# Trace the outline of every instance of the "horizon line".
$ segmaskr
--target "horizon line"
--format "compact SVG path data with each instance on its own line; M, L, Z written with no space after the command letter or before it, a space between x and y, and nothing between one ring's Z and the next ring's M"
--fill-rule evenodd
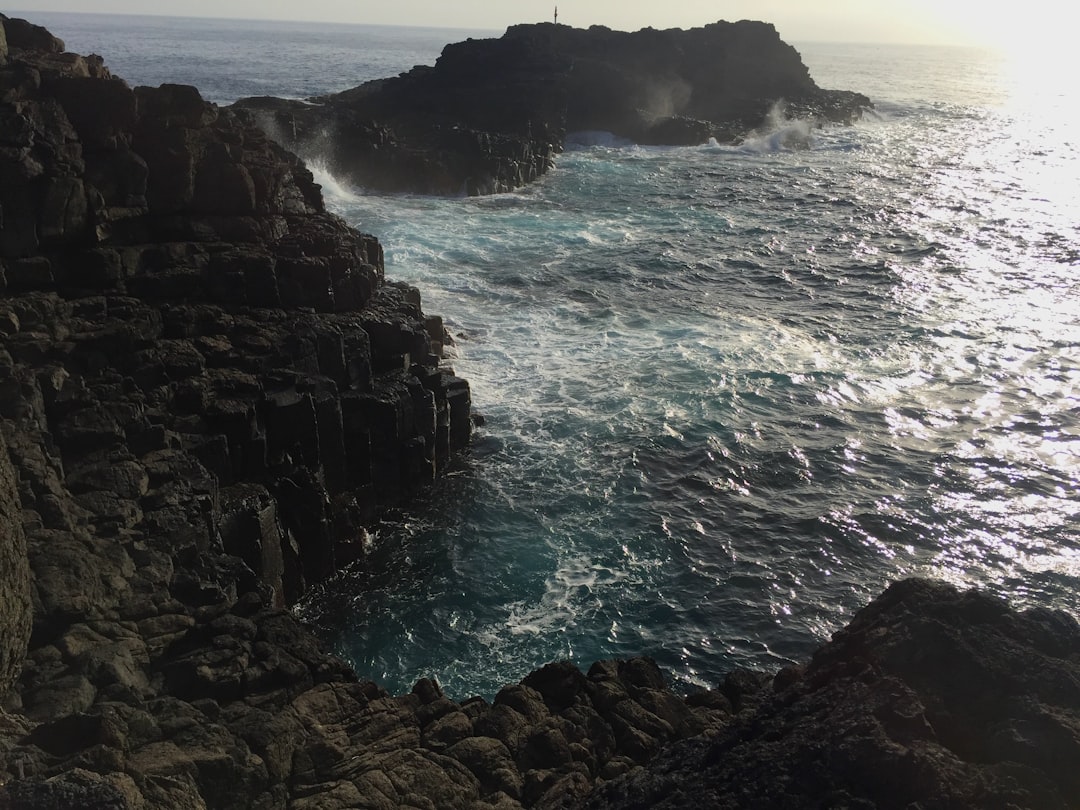
M35 10L16 9L3 13L7 16L43 14L97 17L119 17L261 23L327 25L386 28L408 28L494 34L500 37L510 26L551 23L547 20L514 23L504 28L493 28L434 25L425 25L413 23L361 22L270 17L262 18L219 16L199 16L158 13L151 11L137 13L113 11L109 12L58 10ZM783 41L794 44L848 45L934 47L985 50L996 50L995 46L966 43L936 42L905 40L871 39L809 39L797 38L787 39L782 37ZM634 30L690 30L676 26L666 29L656 29L650 25ZM742 20L716 20L715 22L737 22ZM767 20L756 20L767 24L776 25ZM622 29L611 29L616 31L635 32ZM574 28L579 27L563 23L568 27ZM713 23L705 23L692 29ZM592 26L579 28L585 30Z

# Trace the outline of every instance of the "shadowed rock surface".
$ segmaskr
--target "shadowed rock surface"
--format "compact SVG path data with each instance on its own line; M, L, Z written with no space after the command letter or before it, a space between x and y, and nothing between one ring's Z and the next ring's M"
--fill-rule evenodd
M21 508L17 496L16 473L10 462L6 446L0 434L0 696L15 684L26 650L31 630L31 578L21 517Z
M591 808L801 808L814 807L959 809L964 808L1076 808L1080 795L1080 625L1066 614L1036 608L1019 614L994 597L925 580L908 580L892 586L815 654L807 666L784 670L753 698L759 704L716 736L673 745L646 767L600 788L584 806Z
M256 112L261 123L280 141L302 154L326 159L334 172L370 189L456 195L498 193L524 185L546 172L570 131L603 130L645 144L697 145L710 140L733 141L762 125L779 104L798 117L849 123L871 105L868 98L856 93L818 89L796 50L782 41L771 24L745 21L721 22L689 30L643 30L629 34L596 25L586 30L548 23L513 26L500 38L448 44L434 67L418 67L398 77L370 82L348 91L303 102L269 98L244 99L234 106Z
M363 526L381 509L414 498L469 440L469 386L439 364L442 322L422 315L416 290L384 283L379 245L327 213L304 165L234 114L204 103L192 87L127 88L94 57L75 56L43 29L0 16L0 714L0 806L3 810L221 808L645 808L657 807L1074 808L1080 795L1080 626L1068 615L1040 609L1019 614L992 597L918 579L897 584L864 610L807 664L772 675L737 670L712 690L678 697L650 659L595 663L585 674L567 662L550 664L487 699L453 700L425 678L408 695L392 696L327 654L283 606L343 563L363 565Z

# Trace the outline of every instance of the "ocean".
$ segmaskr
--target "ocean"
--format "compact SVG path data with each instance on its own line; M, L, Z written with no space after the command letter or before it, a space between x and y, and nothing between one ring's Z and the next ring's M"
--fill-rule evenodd
M820 86L866 92L877 107L855 126L817 129L781 114L739 146L639 147L594 132L578 136L545 179L515 193L475 199L382 195L348 187L312 161L330 207L385 245L388 276L420 287L428 313L441 313L458 341L448 361L472 383L474 407L486 417L470 455L422 504L375 527L366 559L316 591L297 611L361 673L400 693L422 676L436 677L453 698L492 694L550 660L652 655L679 690L712 685L735 666L771 669L803 659L891 581L916 574L989 589L1020 606L1080 610L1080 145L1070 71L977 48L795 43ZM97 52L131 84L192 83L219 104L247 95L311 96L432 63L445 43L500 32L29 13L79 52Z

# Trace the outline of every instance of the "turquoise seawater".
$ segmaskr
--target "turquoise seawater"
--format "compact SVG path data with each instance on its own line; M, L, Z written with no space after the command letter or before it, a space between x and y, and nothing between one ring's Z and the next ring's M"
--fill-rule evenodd
M805 656L891 580L916 573L989 588L1021 605L1080 610L1080 163L1066 77L1028 61L970 49L797 44L819 85L865 91L877 108L856 126L818 129L782 115L740 146L644 148L592 133L580 136L545 179L517 193L472 199L377 195L344 186L312 162L332 209L385 244L388 275L420 287L428 311L442 314L458 341L447 361L472 382L475 407L487 417L470 456L422 505L375 528L366 558L315 594L300 610L359 671L400 692L421 676L436 676L454 697L492 693L548 661L651 654L682 687L711 684L736 664L772 668ZM379 74L358 66L365 30L313 27L300 62L326 86L303 91L285 61L255 58L289 27L262 23L215 40L206 21L182 21L187 36L218 55L211 99L229 101L257 78L264 93L306 96L435 60L440 44L417 45L418 30L376 30L391 39ZM112 20L111 35L126 42L129 69L155 61L153 38L131 38ZM77 40L86 18L69 32L45 19L75 50L113 51ZM179 64L168 65L171 80L200 82ZM427 30L434 43L463 36ZM111 58L116 73L147 82Z

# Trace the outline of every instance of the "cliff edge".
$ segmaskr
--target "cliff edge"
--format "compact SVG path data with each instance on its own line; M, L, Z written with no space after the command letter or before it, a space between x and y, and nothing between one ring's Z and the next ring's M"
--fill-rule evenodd
M922 808L926 810L999 809L1064 810L1080 803L1080 774L1074 766L1080 756L1080 627L1074 617L1042 608L1016 613L999 599L974 591L960 592L945 583L909 579L894 585L860 612L804 665L783 670L761 691L749 693L753 706L718 734L672 745L646 767L601 787L583 806L592 810L704 807L731 810L746 808Z

